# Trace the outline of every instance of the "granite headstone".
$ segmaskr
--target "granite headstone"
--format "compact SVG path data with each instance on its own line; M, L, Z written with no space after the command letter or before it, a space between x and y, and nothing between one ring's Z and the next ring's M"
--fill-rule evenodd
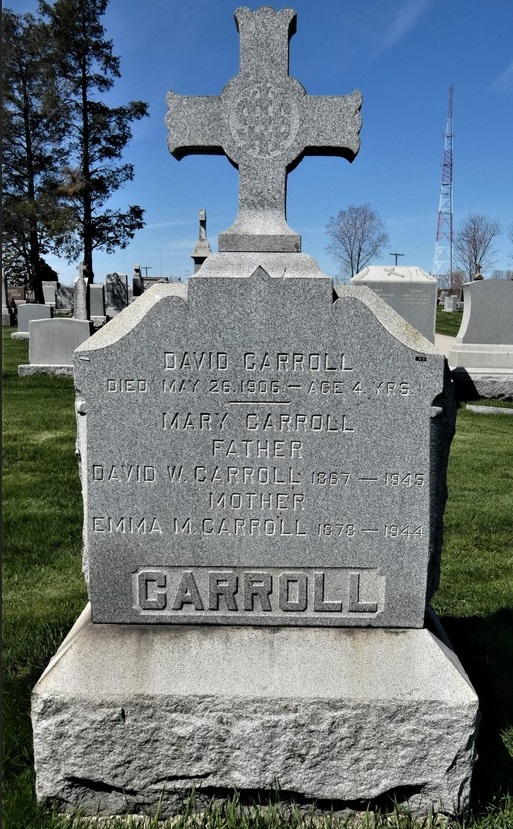
M30 322L29 363L18 367L18 376L28 376L41 373L73 376L73 353L76 348L90 337L90 323L86 320L59 318L54 319L34 320Z
M56 285L57 285L56 281L43 281L42 284L43 292L45 303L51 305L53 308L55 305L55 299Z
M84 499L84 564L92 599L33 692L33 723L37 794L86 813L177 812L193 787L198 802L230 790L294 792L303 800L365 802L387 795L420 811L457 812L468 804L477 714L477 697L427 605L437 581L447 457L456 413L445 360L425 338L368 288L347 288L334 295L333 284L300 249L300 238L285 220L285 175L305 151L354 157L358 148L360 93L344 98L311 98L288 73L288 40L295 28L295 13L264 8L235 12L241 43L241 71L218 98L169 96L170 148L175 155L223 149L240 169L239 217L188 284L155 284L75 352L78 448Z
M366 285L385 301L431 342L434 343L435 331L436 309L438 283L436 279L418 267L396 265L392 267L380 266L368 266L353 277L350 282L356 286Z
M126 274L110 273L106 275L105 284L106 315L110 318L114 317L128 305L128 279Z
M31 320L47 319L51 319L52 315L52 308L47 305L31 303L28 303L18 306L18 312L17 317L18 327L17 331L11 334L11 339L29 339L29 324Z
M464 307L461 325L448 357L453 379L460 397L472 399L478 397L513 400L513 280L504 280L482 279L463 285Z

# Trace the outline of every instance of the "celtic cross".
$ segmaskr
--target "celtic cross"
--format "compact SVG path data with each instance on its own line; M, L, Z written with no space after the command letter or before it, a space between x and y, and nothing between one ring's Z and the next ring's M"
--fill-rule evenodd
M292 231L286 221L286 174L299 163L304 155L337 155L352 161L359 150L361 94L357 91L348 96L309 96L302 85L288 74L289 40L295 31L296 13L290 9L275 11L267 6L253 12L247 8L239 8L234 15L240 38L240 71L225 87L220 96L182 96L169 91L167 98L168 112L166 116L169 150L177 160L191 153L225 154L239 171L239 210L235 223L219 236L219 251L300 252L301 237Z

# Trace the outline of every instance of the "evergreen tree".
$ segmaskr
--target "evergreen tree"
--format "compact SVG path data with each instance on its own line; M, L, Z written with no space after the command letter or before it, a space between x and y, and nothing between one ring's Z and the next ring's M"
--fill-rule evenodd
M2 145L3 165L3 215L2 238L5 269L8 280L28 285L36 302L44 302L42 286L45 263L41 255L57 247L63 233L69 231L72 216L60 202L57 193L58 172L65 160L65 151L62 144L65 128L59 100L58 82L50 64L48 31L46 26L29 14L19 15L4 9L2 25L3 37L2 119L3 123Z
M70 161L65 170L60 190L73 212L76 231L67 235L65 242L66 255L70 261L78 257L81 249L87 277L93 282L93 249L102 249L109 253L126 246L137 230L144 226L143 209L133 204L124 212L105 208L106 201L125 183L133 179L133 164L119 163L125 147L132 136L130 124L148 114L147 104L141 101L131 101L126 106L109 107L102 98L120 76L119 58L113 55L113 42L105 38L105 31L100 19L105 12L109 0L58 0L53 4L40 0L40 11L49 22L55 70L64 83L66 99L64 104L68 125Z

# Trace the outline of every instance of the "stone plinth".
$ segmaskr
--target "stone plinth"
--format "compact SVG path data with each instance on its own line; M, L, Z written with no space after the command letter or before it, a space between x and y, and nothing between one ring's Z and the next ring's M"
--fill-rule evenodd
M111 814L161 809L162 816L176 812L192 787L210 797L212 790L283 790L314 800L362 802L387 795L424 814L435 808L449 813L460 812L468 803L478 700L456 657L437 632L418 630L239 628L151 627L91 624L87 607L33 690L32 711L38 798L57 801L61 809L82 808L86 814Z

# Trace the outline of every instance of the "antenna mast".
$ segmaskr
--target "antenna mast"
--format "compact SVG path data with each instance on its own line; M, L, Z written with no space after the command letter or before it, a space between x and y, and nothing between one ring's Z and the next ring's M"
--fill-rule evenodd
M438 217L433 270L433 275L439 280L449 277L449 288L453 289L453 98L454 86L450 85L449 93L448 113L446 127Z

